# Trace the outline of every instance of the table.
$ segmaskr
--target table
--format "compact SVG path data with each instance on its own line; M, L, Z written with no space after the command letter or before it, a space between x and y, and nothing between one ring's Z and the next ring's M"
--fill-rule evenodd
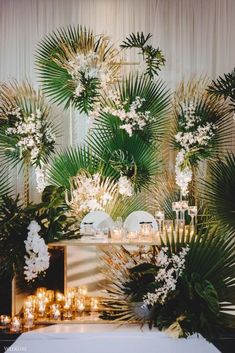
M169 337L164 333L154 329L150 331L147 326L141 329L138 325L130 324L132 325L104 324L58 324L28 332L22 334L6 352L18 351L32 353L217 353L220 351L213 345L200 336L194 335L186 339L174 339Z

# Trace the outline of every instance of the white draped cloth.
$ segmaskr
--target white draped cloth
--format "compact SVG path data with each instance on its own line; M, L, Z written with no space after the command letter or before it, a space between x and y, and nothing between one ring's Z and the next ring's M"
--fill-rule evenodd
M9 353L13 351L25 351L29 353L114 353L217 353L220 351L200 336L194 335L186 339L172 339L163 332L159 332L154 329L150 331L147 326L142 329L136 325L120 325L111 324L60 324L38 329L27 333L23 333L7 351Z

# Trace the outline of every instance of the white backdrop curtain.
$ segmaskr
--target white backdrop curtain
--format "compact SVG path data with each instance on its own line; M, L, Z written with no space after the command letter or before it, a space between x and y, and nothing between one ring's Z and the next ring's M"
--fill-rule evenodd
M183 79L187 79L193 75L206 74L214 79L219 75L232 70L235 65L235 0L0 0L0 80L3 81L12 78L23 79L27 77L37 86L36 74L34 68L34 57L37 44L44 35L61 26L72 24L80 24L92 28L96 34L103 33L109 35L118 44L128 35L132 32L143 31L146 35L149 31L153 34L152 43L162 49L168 62L160 75L172 90ZM60 113L63 134L60 140L61 146L67 146L72 135L73 144L81 142L85 135L87 128L85 117L73 117L73 132L69 130L68 118L65 113Z

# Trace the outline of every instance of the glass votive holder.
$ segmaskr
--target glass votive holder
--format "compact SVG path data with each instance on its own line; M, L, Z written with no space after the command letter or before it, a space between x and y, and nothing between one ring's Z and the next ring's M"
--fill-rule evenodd
M90 308L91 312L97 312L99 309L99 299L94 297L95 298L91 298L90 304Z
M58 291L58 293L57 291L55 295L56 301L56 302L60 304L64 302L65 299L64 294Z
M145 222L140 224L140 233L142 240L148 241L152 239L153 235L153 230L152 223Z
M36 292L36 296L39 300L45 297L46 297L47 288L45 287L40 287L38 288L37 288Z
M86 307L86 302L85 298L76 298L75 301L75 310L78 314L82 314L85 311Z
M0 318L0 325L1 329L6 330L9 326L11 322L11 317L7 315L1 315Z
M34 325L34 321L35 317L33 312L30 309L26 309L24 312L24 327L30 329L28 328L32 328Z
M50 303L54 301L55 295L54 290L47 290L46 293L46 298L48 298L48 302Z
M71 303L66 301L63 307L63 319L67 320L71 320L73 317L73 312L72 308Z
M173 227L173 220L165 220L164 225L165 231L169 234L171 234L174 228Z
M46 315L47 304L46 300L39 300L38 302L37 309L37 313L39 318L44 318Z
M78 295L78 297L85 297L87 294L87 287L85 286L79 286L77 291Z
M121 228L115 228L111 230L111 239L114 240L122 240L123 236L123 229Z
M11 331L16 333L21 332L22 328L22 321L19 317L15 316L14 316L11 323L11 327L10 329Z
M53 320L60 320L61 318L61 309L59 304L52 304L50 307L50 318Z
M129 231L127 234L127 239L131 241L137 240L139 236L137 231Z

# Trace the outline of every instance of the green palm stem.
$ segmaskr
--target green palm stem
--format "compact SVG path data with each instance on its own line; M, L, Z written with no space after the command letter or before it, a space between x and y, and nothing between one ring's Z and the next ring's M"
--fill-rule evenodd
M25 207L27 207L29 203L29 176L30 166L30 162L28 158L26 158L24 162L23 171L24 184L23 197L23 203Z

